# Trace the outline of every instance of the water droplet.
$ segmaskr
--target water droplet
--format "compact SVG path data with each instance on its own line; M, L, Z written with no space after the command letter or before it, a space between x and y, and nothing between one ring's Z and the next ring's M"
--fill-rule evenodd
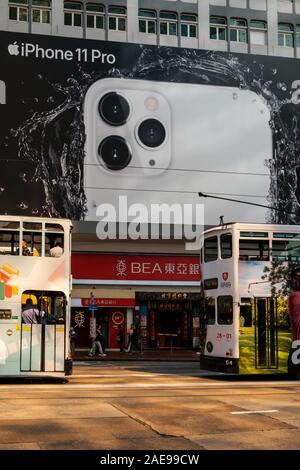
M25 173L19 173L19 177L23 182L27 182L27 174Z
M238 95L235 91L232 95L233 99L236 100L238 99Z
M39 79L43 79L43 76L40 74L38 74L38 77Z
M28 204L25 202L21 202L18 206L21 210L25 210L28 209Z
M0 193L1 195L4 191L4 188L2 187L0 187Z
M283 82L278 82L277 84L277 88L280 90L285 91L287 91L287 85Z
M272 69L272 74L275 75L277 74L277 69Z

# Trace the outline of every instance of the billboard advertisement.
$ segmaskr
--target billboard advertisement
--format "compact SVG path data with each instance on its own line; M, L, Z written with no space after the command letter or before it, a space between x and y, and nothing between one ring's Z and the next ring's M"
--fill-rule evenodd
M164 215L181 208L182 223L190 222L190 209L204 203L205 225L218 224L220 214L227 221L299 223L300 215L299 157L300 153L300 80L298 60L292 59L179 48L175 48L0 32L0 213L65 217L75 220L96 220L113 206L111 217L122 221L125 213L138 214L146 221L150 221L151 210L158 217L158 205L166 204ZM198 192L250 202L249 206L220 200L199 198ZM283 209L276 212L260 205Z

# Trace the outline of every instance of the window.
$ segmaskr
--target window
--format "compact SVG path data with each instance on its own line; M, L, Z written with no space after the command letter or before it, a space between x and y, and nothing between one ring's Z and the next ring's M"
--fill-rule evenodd
M296 42L296 47L300 47L300 25L296 25L296 34L295 38Z
M160 33L161 35L165 35L176 36L177 34L177 14L175 13L163 11L161 12L160 13Z
M19 230L2 230L1 228L0 233L0 255L14 255L18 254L19 244ZM3 269L1 269L0 272L0 281L6 281L3 277Z
M139 32L150 34L156 34L156 13L155 11L147 10L141 10L140 8L139 13Z
M220 238L221 252L221 258L224 259L231 258L232 256L232 234L230 233L226 233L228 234L222 234Z
M22 248L21 255L26 256L42 256L42 224L38 223L25 222L23 223L22 244Z
M253 20L251 20L250 25L250 42L253 44L262 45L266 45L267 43L267 23L263 21Z
M239 240L239 259L245 261L252 260L256 260L265 261L269 260L269 240L258 240L251 239L247 240Z
M126 8L124 7L109 7L108 10L108 15L109 13L108 20L109 30L122 31L126 31Z
M218 308L217 317L217 321L219 325L225 325L232 324L233 322L233 297L228 295L226 296L219 296L217 300L217 310Z
M204 290L217 289L218 287L218 278L213 278L209 279L205 279L203 282L203 286Z
M213 297L209 297L205 298L205 305L206 321L207 325L214 325L215 323L215 316L216 318L215 311L215 298Z
M36 23L49 24L50 24L51 18L51 0L32 0L32 22Z
M197 38L197 15L187 14L181 14L181 36L184 37Z
M59 257L63 255L64 247L64 231L62 226L58 224L53 224L47 223L45 226L45 255L53 257Z
M251 298L241 298L240 307L240 327L252 327L252 309Z
M300 241L293 241L283 240L281 241L277 240L273 240L272 245L272 260L283 261L300 262Z
M105 9L103 5L92 3L87 3L86 8L86 24L87 28L98 29L104 29L105 27Z
M28 20L28 0L9 0L9 19L11 20L27 22Z
M218 256L218 241L217 236L213 236L215 237L206 238L204 242L204 261L207 262L217 260Z
M227 39L227 21L224 17L211 16L210 19L210 39L218 40L222 40L226 41Z
M294 46L293 33L293 25L290 24L280 23L278 25L278 45L281 46L288 47L292 47Z
M82 27L82 4L79 2L66 2L65 0L64 5L64 10L65 8L64 17L64 24L70 26Z
M230 41L235 42L239 42L246 43L248 42L247 37L247 21L243 19L237 18L231 18L230 21Z
M245 231L241 231L240 233L240 237L244 237L248 238L250 237L261 238L268 238L268 232L259 232Z

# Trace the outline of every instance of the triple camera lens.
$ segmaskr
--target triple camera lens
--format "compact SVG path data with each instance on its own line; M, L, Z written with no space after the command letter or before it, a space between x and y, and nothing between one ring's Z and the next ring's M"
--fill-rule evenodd
M100 144L98 150L99 155L109 170L120 170L128 166L132 158L132 154L127 142L124 138L120 136L113 135L105 138ZM116 92L109 92L102 97L99 103L98 107L100 115L104 122L112 126L121 126L127 122L130 112L130 106L126 99L121 95ZM162 145L166 137L166 132L162 123L156 119L151 118L143 120L137 130L137 135L141 143L145 146L153 149Z

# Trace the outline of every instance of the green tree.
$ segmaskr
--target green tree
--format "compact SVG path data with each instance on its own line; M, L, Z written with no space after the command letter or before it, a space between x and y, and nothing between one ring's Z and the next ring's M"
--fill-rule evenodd
M274 298L286 298L291 290L292 282L292 275L294 264L276 260L273 260L270 267L266 266L264 269L262 279L270 282L271 292L271 296Z

